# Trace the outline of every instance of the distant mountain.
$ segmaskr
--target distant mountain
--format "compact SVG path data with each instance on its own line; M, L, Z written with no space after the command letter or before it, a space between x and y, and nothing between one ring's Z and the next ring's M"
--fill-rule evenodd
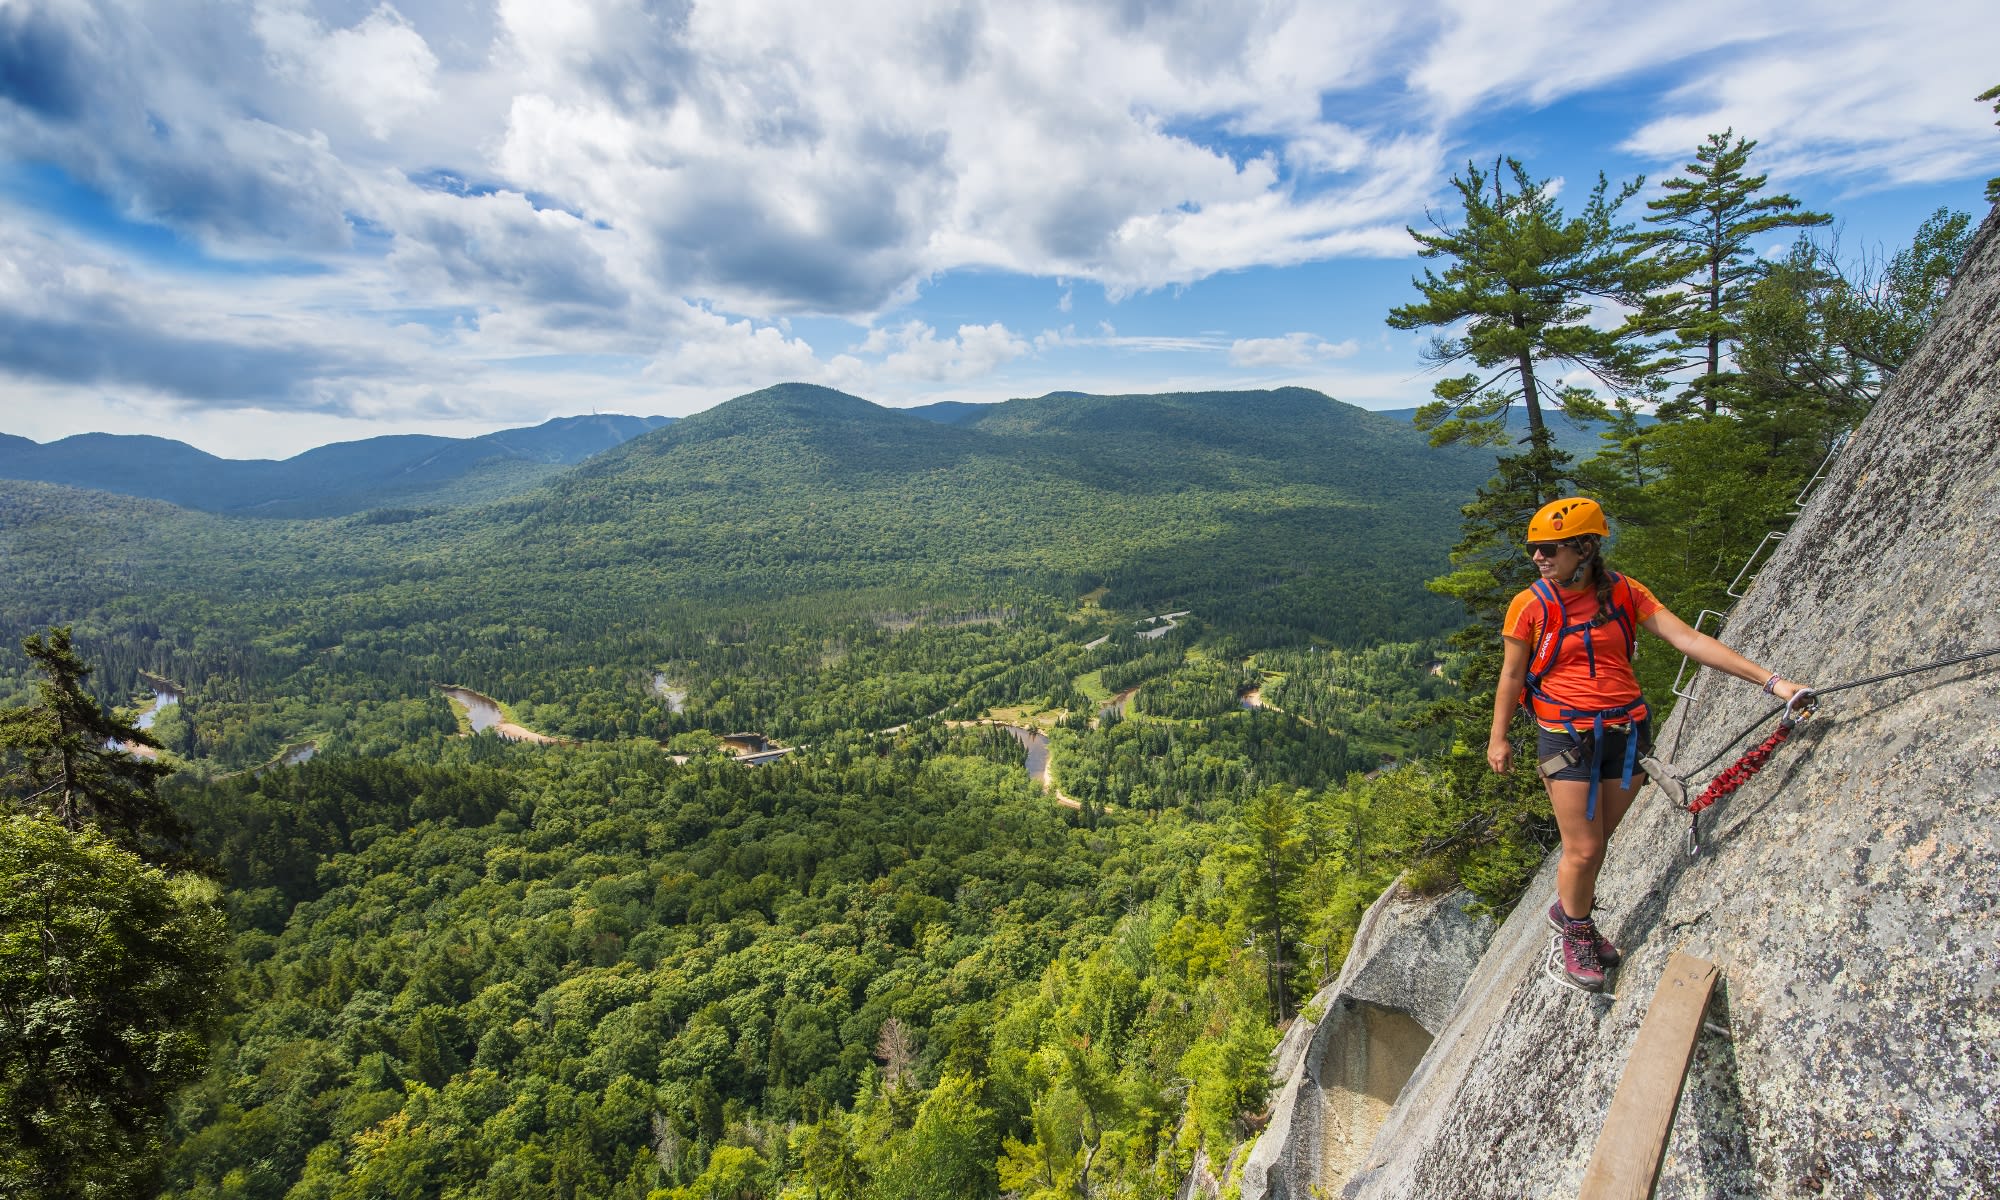
M574 464L657 428L673 423L677 418L659 416L637 417L613 414L554 418L536 427L502 430L474 440L506 447L525 459L561 465Z
M557 471L671 422L673 418L595 414L553 419L540 425L463 439L423 435L393 435L322 446L282 461L223 459L177 441L144 435L82 434L44 445L16 436L0 435L0 478L54 483L151 498L210 512L282 517L340 515L386 504L457 504L496 499L533 486Z
M914 406L901 411L941 424L960 425L975 420L989 408L991 404L956 401L942 401L920 406Z
M731 400L598 456L538 490L472 515L490 524L484 537L464 529L464 550L524 587L559 563L570 578L596 568L619 580L646 577L657 587L711 593L807 594L829 588L880 587L980 590L1000 581L1071 595L1106 586L1113 604L1167 603L1353 638L1442 625L1452 606L1421 589L1458 535L1459 505L1491 472L1491 452L1430 449L1411 427L1305 389L1122 396L1064 394L981 405L946 424L920 411L885 408L829 388L788 383Z

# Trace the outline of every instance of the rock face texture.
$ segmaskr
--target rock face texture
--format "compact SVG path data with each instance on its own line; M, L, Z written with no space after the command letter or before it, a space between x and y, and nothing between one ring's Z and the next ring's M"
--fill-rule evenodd
M1408 894L1398 882L1377 899L1362 920L1340 975L1313 999L1322 1016L1317 1023L1297 1022L1274 1054L1274 1074L1281 1086L1268 1128L1244 1163L1241 1190L1242 1200L1303 1200L1350 1173L1438 1029L1443 1029L1496 927L1491 918L1471 915L1469 894L1461 892L1430 900Z
M1678 948L1719 963L1723 977L1682 1096L1656 1195L1666 1197L2000 1197L2000 657L1831 695L1754 780L1704 814L1701 855L1686 854L1687 816L1649 787L1610 846L1600 885L1600 924L1627 954L1608 995L1581 995L1543 976L1552 861L1500 933L1343 1194L1351 1198L1575 1195L1635 1034L1669 955ZM1792 677L1827 686L2000 644L2000 213L1983 225L1938 325L1841 454L1805 512L1727 622L1722 639ZM1769 698L1733 679L1705 678L1660 736L1672 759L1692 767L1755 726L1718 767L1771 730Z

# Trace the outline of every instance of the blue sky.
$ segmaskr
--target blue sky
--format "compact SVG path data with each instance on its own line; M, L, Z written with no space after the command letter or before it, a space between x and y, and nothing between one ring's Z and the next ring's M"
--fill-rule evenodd
M284 456L326 442L400 431L463 436L589 410L682 415L780 380L812 379L892 406L1041 394L1306 385L1369 408L1410 407L1428 396L1415 336L1385 328L1418 266L1404 228L1444 209L1453 171L1507 152L1579 196L1596 176L1667 178L1711 130L1751 136L1773 185L1840 219L1843 251L1893 250L1939 205L1983 213L1982 182L2000 171L2000 129L1973 96L1999 81L1985 7L1968 3L1515 3L998 3L588 0L213 0L10 0L0 7L0 431L45 441L88 430L160 434L233 457Z

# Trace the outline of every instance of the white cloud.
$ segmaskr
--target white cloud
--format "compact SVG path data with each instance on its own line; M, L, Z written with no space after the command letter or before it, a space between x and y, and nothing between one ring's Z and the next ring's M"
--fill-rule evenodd
M2000 138L1994 137L1990 110L1972 101L1995 78L1989 39L1967 34L1990 23L1991 13L1982 6L1935 4L1914 8L1856 7L1825 25L1797 33L1784 54L1709 63L1666 96L1664 113L1635 130L1625 148L1669 161L1684 160L1707 135L1730 127L1740 136L1759 141L1758 166L1788 180L1816 174L1847 178L1862 188L1957 179L2000 167Z
M126 257L87 228L0 241L1 267L35 286L0 297L18 317L7 360L16 378L209 405L348 414L410 405L448 417L476 405L514 413L561 396L528 359L588 358L590 387L685 404L791 377L899 396L916 387L1027 377L1040 353L1213 356L1216 366L1323 370L1352 345L1246 327L1238 338L1139 331L1013 333L1022 316L969 301L944 317L914 305L939 281L1013 272L1056 281L1065 315L1103 294L1114 302L1235 272L1354 257L1399 257L1472 133L1598 87L1661 83L1611 136L1667 165L1725 124L1763 141L1758 164L1784 182L1817 174L1854 188L1985 176L2000 168L2000 139L1972 95L1990 84L1984 7L1953 0L1897 8L1840 0L1751 11L1716 0L1637 8L1537 0L1501 7L1475 0L1281 0L1255 5L895 0L845 8L804 0L498 0L494 3L253 0L239 7L154 0L18 0L0 5L0 157L56 167L199 263ZM840 353L823 326L808 340L780 324L788 314L832 314L874 331L861 349ZM8 224L39 229L43 214L21 209ZM257 273L269 258L287 260L283 277Z
M743 392L777 381L828 381L828 368L816 356L811 346L771 325L758 326L747 320L734 320L702 310L688 310L671 347L648 364L647 377L656 382L684 386L713 387Z
M1096 336L1078 335L1073 325L1057 330L1045 330L1034 338L1037 350L1069 348L1106 349L1142 353L1214 353L1227 347L1228 341L1219 335L1120 335L1109 322L1100 322L1100 333Z
M274 60L274 69L281 77L311 80L331 102L348 105L375 139L386 139L392 131L438 98L434 83L439 61L421 36L395 7L383 3L356 26L328 30L300 0L265 0L257 9L254 24Z
M1278 338L1237 339L1229 346L1229 361L1240 366L1293 366L1351 357L1360 351L1359 343L1353 339L1331 344L1313 333L1293 332Z
M874 329L857 349L855 355L880 355L879 371L902 380L925 381L965 380L991 373L995 368L1031 352L1031 345L998 322L985 325L962 325L953 337L939 338L931 327L916 320L891 329Z

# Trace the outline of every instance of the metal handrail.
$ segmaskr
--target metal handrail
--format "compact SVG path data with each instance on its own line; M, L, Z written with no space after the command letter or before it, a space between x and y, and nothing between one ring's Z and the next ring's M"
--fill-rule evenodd
M1772 530L1757 547L1726 590L1726 594L1733 599L1742 599L1749 586L1755 582L1755 575L1746 584L1745 579L1766 548L1774 543L1782 541L1786 535L1782 532ZM1745 590L1739 591L1739 586Z
M1688 679L1688 689L1682 690L1682 681L1691 660L1684 654L1671 689L1673 694L1683 699L1691 700L1694 683L1699 674L1699 667ZM1700 611L1692 627L1696 632L1702 632L1702 627L1707 618L1712 616L1720 619L1726 617L1726 611L1705 608Z
M1810 495L1822 479L1828 467L1842 450L1849 440L1853 430L1844 430L1835 437L1826 455L1794 500L1794 517L1802 512Z

